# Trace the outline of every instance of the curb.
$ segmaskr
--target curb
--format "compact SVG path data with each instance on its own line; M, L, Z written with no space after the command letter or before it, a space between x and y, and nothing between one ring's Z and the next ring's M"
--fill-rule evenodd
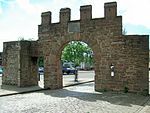
M0 97L11 96L11 95L24 94L29 93L36 92L44 90L48 90L48 88L42 89L43 88L40 89L27 91L17 92L13 93L5 94L0 95Z
M64 88L67 87L78 85L87 83L94 82L94 80L89 81L81 82L80 82L68 85L64 86Z

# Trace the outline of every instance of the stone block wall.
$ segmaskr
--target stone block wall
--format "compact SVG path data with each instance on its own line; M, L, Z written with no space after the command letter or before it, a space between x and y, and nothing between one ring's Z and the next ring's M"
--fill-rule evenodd
M141 92L149 88L149 67L148 69L149 61L149 36L145 35L128 35L130 36L125 36L126 46L126 52L125 50L127 60L126 63L126 72L124 78L123 76L123 81L126 85L128 84L127 88L128 87L130 91L135 92Z
M33 47L32 49L30 48L34 46L31 45L35 44L34 42L26 41L20 41L20 47L21 45L20 54L20 70L21 68L20 73L19 86L31 86L38 85L38 79L37 81L38 77L37 79L38 75L38 67L36 53L35 56L30 56L34 54L31 53L35 53L33 51Z
M2 80L2 84L11 85L9 84L14 85L18 85L18 81L20 74L20 43L17 41L13 41L15 42L5 42L3 45L3 73Z
M106 65L101 65L103 66L100 68L106 71L103 71L99 69L98 72L100 76L97 76L95 80L96 80L96 85L95 83L96 90L106 90L123 91L127 90L130 92L138 92L140 93L148 90L149 85L148 82L148 75L149 77L148 71L149 73L148 66L148 62L149 52L148 54L149 48L149 40L147 35L129 35L125 36L124 35L120 36L115 36L110 44L111 51L106 61L107 61ZM114 66L114 76L111 76L111 71L110 67L112 63ZM100 61L104 64L104 60L102 61ZM107 76L106 74L107 72Z
M38 74L37 57L32 57L31 54L31 50L32 42L28 41L15 41L13 42L5 42L4 44L4 48L3 53L4 53L3 57L3 61L4 71L2 79L2 84L11 85L16 85L20 87L36 85L38 84L38 82L37 78Z
M70 21L71 11L69 8L62 8L60 11L60 22L56 23L51 23L51 11L42 13L41 17L41 25L38 26L38 34L39 38L38 41L30 42L29 41L13 42L4 43L4 71L3 84L15 84L19 86L28 86L37 84L37 58L42 56L44 59L44 88L56 89L64 87L63 86L61 61L61 57L62 51L67 44L72 41L82 41L88 44L92 49L94 54L95 68L95 90L99 91L101 90L105 90L122 91L127 90L130 92L137 92L141 93L148 90L148 77L149 47L149 42L148 40L149 36L145 35L122 35L122 17L117 15L117 5L116 1L111 3L104 3L104 17L92 19L92 6L90 5L80 7L80 20ZM114 73L114 76L111 76L112 70ZM113 70L110 68L113 66Z
M49 18L44 23L48 23L43 25L43 21L39 27L38 33L39 37L38 43L40 47L39 51L41 51L44 57L45 65L44 63L45 69L45 87L53 89L62 87L61 67L60 63L61 53L63 49L69 42L74 41L82 41L88 44L92 49L94 53L95 67L95 90L99 91L100 90L107 90L122 91L126 89L131 92L141 92L148 89L148 45L149 47L148 40L148 36L142 36L138 35L126 36L122 35L122 17L117 15L117 5L116 1L111 3L104 3L104 12L105 18L100 18L92 19L92 6L90 5L80 7L80 20L70 21L70 9L68 8L60 10L60 22L54 23L49 22L51 19L51 12L49 12ZM111 77L111 65L115 66L114 67L114 72L115 76ZM42 20L47 18L42 16ZM61 17L64 16L64 18Z

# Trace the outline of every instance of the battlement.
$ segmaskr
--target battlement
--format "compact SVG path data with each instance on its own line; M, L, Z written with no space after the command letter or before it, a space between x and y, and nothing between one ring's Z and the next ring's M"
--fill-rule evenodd
M113 2L109 3L105 3L104 6L104 14L106 19L110 19L116 17L117 15L117 3L116 2Z
M70 12L70 8L61 8L60 11L61 13L65 13Z
M43 25L47 25L51 24L51 12L49 11L47 12L43 12L41 15L42 19L41 17L41 24Z
M91 20L92 18L92 6L91 5L87 5L85 6L81 6L80 9L80 20Z
M60 11L60 15L59 19L60 17L60 22L61 24L66 23L70 21L71 13L71 9L69 8L61 8Z
M107 2L109 3L105 3L104 6L107 7L114 7L115 6L116 7L117 6L117 2Z
M116 17L117 15L117 3L115 2L108 2L110 3L105 3L104 6L104 11L105 19L112 19ZM92 6L90 5L86 5L84 6L80 6L80 20L82 21L86 20L87 21L92 19ZM65 24L69 22L71 18L71 9L69 8L61 8L60 10L59 19L59 23L61 24ZM51 12L49 11L47 12L43 12L41 16L42 17L42 21L41 24L43 25L47 25L51 24Z

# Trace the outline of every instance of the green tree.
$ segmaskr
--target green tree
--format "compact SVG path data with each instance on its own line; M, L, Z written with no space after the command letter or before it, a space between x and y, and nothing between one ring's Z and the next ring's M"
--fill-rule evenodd
M43 57L39 57L38 60L38 66L40 67L44 67L44 58Z
M80 63L84 61L85 62L87 62L91 64L93 63L93 54L92 49L88 47L88 45L82 42L78 41L73 41L71 42L66 46L62 52L61 60L64 61L72 62L75 63L76 66L80 65Z

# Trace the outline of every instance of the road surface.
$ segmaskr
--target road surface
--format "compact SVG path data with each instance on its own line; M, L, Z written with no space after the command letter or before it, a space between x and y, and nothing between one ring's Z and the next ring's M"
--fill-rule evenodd
M78 82L84 82L94 80L95 74L95 72L93 71L78 71ZM75 79L75 75L71 74L73 75L62 75L63 77L63 86L72 85L70 84L78 83L74 81ZM42 87L43 87L43 78L44 80L43 75L40 76L39 86Z

